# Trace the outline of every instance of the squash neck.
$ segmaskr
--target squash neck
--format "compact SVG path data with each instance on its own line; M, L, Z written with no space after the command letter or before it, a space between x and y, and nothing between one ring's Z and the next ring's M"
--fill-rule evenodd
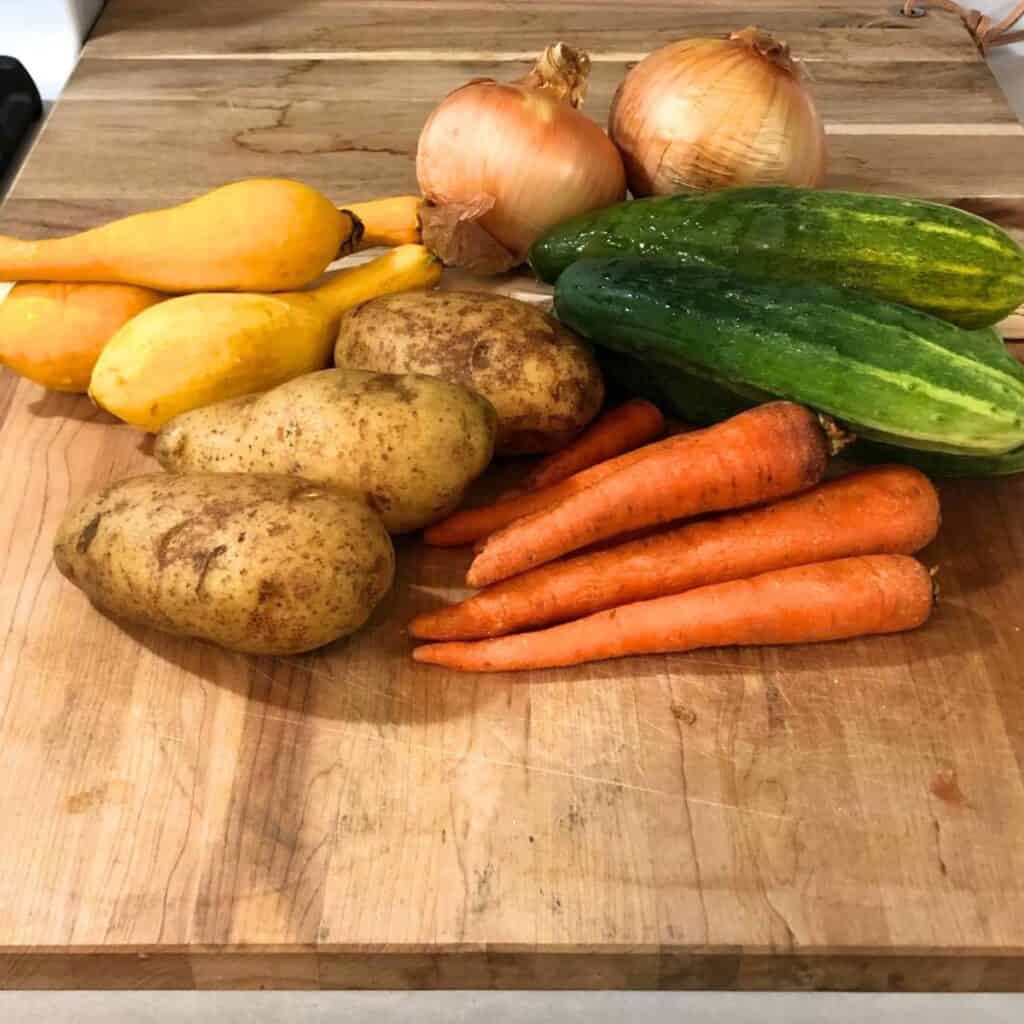
M63 267L66 261L62 260L58 263L52 264L46 261L44 252L40 252L41 246L39 242L26 240L0 235L0 280L46 280L48 269L57 270Z

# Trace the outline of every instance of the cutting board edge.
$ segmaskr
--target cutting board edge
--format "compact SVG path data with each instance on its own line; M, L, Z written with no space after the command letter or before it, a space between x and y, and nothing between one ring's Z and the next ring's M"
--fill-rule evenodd
M477 949L469 952L372 952L333 953L297 947L293 952L164 951L0 953L0 990L141 989L297 989L320 990L368 989L387 990L499 989L873 991L1024 992L1024 950L922 953L895 950L830 952L740 951L702 952L677 948L635 952L594 952L585 950L510 952Z

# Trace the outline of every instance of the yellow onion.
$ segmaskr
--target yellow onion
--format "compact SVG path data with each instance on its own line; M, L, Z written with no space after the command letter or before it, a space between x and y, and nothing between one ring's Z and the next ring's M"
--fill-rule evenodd
M812 99L801 80L801 72L786 46L753 26L732 34L728 39L691 39L672 43L652 53L631 70L618 89L610 112L609 133L622 152L631 191L637 196L712 189L737 185L786 184L796 186L819 186L823 181L826 163L824 130Z
M455 210L448 223L472 221L505 251L507 267L523 261L531 243L549 228L573 216L620 201L625 197L625 175L618 151L601 128L577 109L583 101L590 64L588 56L560 43L547 48L527 77L507 84L488 79L472 80L450 94L430 115L420 135L417 154L417 175L422 194L435 208ZM428 209L424 214L425 243L431 244L429 233L434 218Z

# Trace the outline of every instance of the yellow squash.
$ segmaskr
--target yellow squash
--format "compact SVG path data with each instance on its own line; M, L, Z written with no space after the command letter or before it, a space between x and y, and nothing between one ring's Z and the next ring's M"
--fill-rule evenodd
M18 283L0 304L0 364L46 388L71 392L86 392L92 371L101 351L117 330L143 310L166 298L163 293L133 285L60 283Z
M117 332L104 349L93 372L89 392L95 403L128 422L153 432L180 413L229 398L264 391L293 378L328 366L342 312L375 296L431 286L440 278L441 263L422 245L405 245L361 266L340 272L315 290L272 295L203 293L173 298L142 313Z
M229 184L180 205L134 215L69 237L30 241L0 235L0 280L102 282L134 284L169 292L212 291L274 291L300 288L315 280L340 253L352 250L359 241L358 221L310 186L286 179L248 179Z

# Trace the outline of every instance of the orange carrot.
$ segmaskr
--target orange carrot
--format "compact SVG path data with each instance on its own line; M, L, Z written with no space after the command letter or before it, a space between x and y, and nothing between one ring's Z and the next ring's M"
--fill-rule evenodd
M606 478L619 470L647 456L656 445L649 445L597 464L572 476L561 482L529 493L506 497L492 504L461 510L426 529L423 536L427 544L444 547L466 545L477 541L521 518L542 511ZM667 444L672 438L655 444Z
M758 406L707 429L672 437L628 454L634 461L599 482L560 501L557 505L513 523L491 536L468 570L467 583L479 588L603 540L647 526L687 517L762 503L808 488L821 480L828 462L829 440L814 414L803 406L781 401Z
M792 566L852 556L878 553L911 554L928 544L937 533L940 520L938 495L928 478L914 468L901 466L880 466L857 472L770 505L689 524L616 546L545 565L482 591L466 601L417 616L408 627L413 637L435 640L474 639L491 637L577 618L604 609Z
M665 420L658 408L646 399L635 398L628 401L604 414L568 445L539 462L523 483L521 490L534 490L555 484L583 470L655 440L665 431Z
M471 642L454 642L424 645L412 651L415 660L465 671L506 671L564 666L630 655L687 651L707 647L806 643L909 630L927 620L934 600L930 573L921 563L906 555L881 554L855 557L776 570L748 579L729 581L651 600L621 606L540 631Z

